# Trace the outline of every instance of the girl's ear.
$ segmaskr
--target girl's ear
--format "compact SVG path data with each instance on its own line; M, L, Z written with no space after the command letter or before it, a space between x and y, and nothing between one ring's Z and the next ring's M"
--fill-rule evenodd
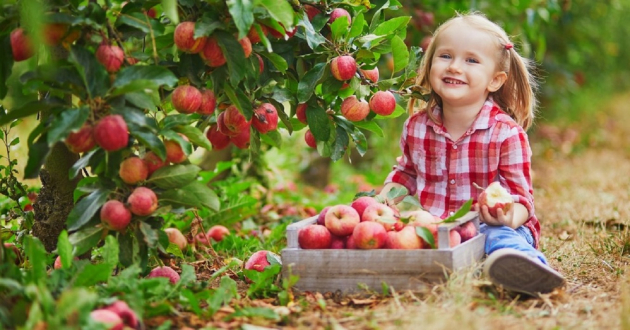
M493 78L490 82L487 88L488 92L494 92L501 88L507 79L507 73L503 71L500 71L495 74Z

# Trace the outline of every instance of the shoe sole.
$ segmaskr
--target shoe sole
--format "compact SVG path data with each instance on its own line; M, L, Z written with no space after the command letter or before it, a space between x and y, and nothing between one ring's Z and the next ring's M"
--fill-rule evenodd
M538 262L532 261L529 256L511 251L503 251L499 250L489 256L486 261L484 269L486 273L494 283L502 286L506 289L512 291L529 294L534 296L538 293L548 293L566 284L563 276L548 266Z

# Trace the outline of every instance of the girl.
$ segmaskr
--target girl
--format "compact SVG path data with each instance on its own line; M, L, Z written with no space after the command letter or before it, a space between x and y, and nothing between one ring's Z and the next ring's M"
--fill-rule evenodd
M530 294L549 292L565 283L563 277L547 265L547 260L539 250L540 225L534 213L533 192L531 181L531 151L525 131L531 126L534 118L536 82L529 70L531 64L517 53L504 30L479 13L455 16L437 29L420 66L417 84L431 91L427 106L406 121L400 142L403 155L387 178L381 194L386 194L391 188L403 185L413 195L417 194L421 204L432 214L445 218L461 207L469 199L477 199L479 192L474 183L484 187L497 180L514 196L514 206L506 213L499 211L496 217L490 215L486 206L474 208L479 212L481 223L480 231L486 235L485 251L489 256L484 265L484 272L495 283L513 291ZM409 105L411 114L415 106L412 99Z

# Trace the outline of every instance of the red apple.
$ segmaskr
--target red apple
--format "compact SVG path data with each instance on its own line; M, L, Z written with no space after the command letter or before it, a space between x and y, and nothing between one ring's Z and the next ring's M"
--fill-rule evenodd
M181 251L185 250L188 244L187 240L180 230L176 228L167 228L163 230L167 235L170 243L172 243L177 246Z
M151 270L147 277L148 278L163 277L168 278L170 283L172 284L176 284L179 280L180 279L180 275L174 270L171 267L167 266L158 266Z
M375 67L375 68L367 70L360 70L360 71L364 76L367 79L375 83L378 82L379 78L379 71L378 67Z
M220 132L217 125L213 123L210 127L206 133L206 136L212 145L214 150L220 150L226 148L230 143L230 137Z
M210 89L203 89L201 92L201 102L199 107L196 112L203 115L210 115L214 113L216 106L216 98L214 92Z
M310 21L312 21L315 16L321 13L321 11L317 8L311 5L306 4L302 6L304 7L303 8L306 13L309 20Z
M470 239L477 235L477 229L472 221L469 221L455 228L457 230L461 237L461 242L465 242Z
M351 79L355 74L357 69L357 65L355 60L352 56L346 55L342 55L344 56L339 56L332 59L331 63L331 71L333 76L338 80L343 81Z
M71 132L65 140L66 145L67 145L69 150L75 153L82 153L91 150L96 144L93 135L93 127L86 123L77 131Z
M171 95L171 100L174 108L179 112L184 114L188 114L196 112L200 107L203 99L202 94L196 87L189 85L183 85L176 87Z
M247 35L247 37L251 40L249 41L253 44L257 43L261 41L261 38L258 32L254 26L252 26L249 31ZM268 31L268 28L264 25L260 25L261 30L262 30L264 35L267 35Z
M224 226L220 225L213 225L208 231L206 235L210 238L217 242L222 241L224 237L230 234L229 229Z
M44 25L43 36L44 36L43 40L45 45L51 46L58 45L66 34L67 34L69 26L64 23L47 23Z
M119 175L123 182L133 185L137 184L147 179L149 174L149 170L148 167L144 161L138 157L132 156L122 161L119 170Z
M349 205L339 204L330 207L326 213L325 218L325 226L329 229L332 234L339 236L346 236L352 234L355 227L361 221L358 212Z
M493 182L480 194L478 199L479 207L487 206L489 212L493 217L497 217L497 210L502 209L504 215L512 208L514 203L514 199L506 189L501 186L499 182Z
M378 223L382 225L387 232L393 229L397 219L395 211L387 205L380 203L375 203L377 204L372 204L365 208L361 221L373 221Z
M265 250L261 250L254 253L245 263L244 268L250 270L255 270L261 272L267 267L271 265L268 258L273 258L280 261L280 257L276 254L272 252Z
M310 129L306 131L305 136L305 141L308 146L315 149L317 148L317 143Z
M198 53L202 51L205 45L207 39L206 37L194 38L195 22L181 22L176 26L174 33L174 42L178 49L184 52L191 53Z
M394 111L396 107L396 100L393 94L389 91L378 91L370 98L369 105L370 109L377 114L382 116L386 116L391 115Z
M134 310L131 309L126 302L121 300L116 301L103 309L111 311L115 313L122 319L124 324L130 328L135 329L138 327L139 323L138 318Z
M346 237L342 237L334 235L331 235L331 242L330 249L345 249L346 244L346 240L348 236Z
M102 207L100 213L100 218L103 223L107 228L118 231L122 231L127 227L131 220L132 215L130 211L125 206L122 202L115 200L108 200Z
M137 187L130 195L127 200L130 207L130 211L134 214L140 216L147 216L151 214L156 210L158 206L158 202L156 194L151 189L144 187Z
M388 237L387 232L384 227L380 224L372 221L364 221L366 222L361 222L357 225L352 234L354 242L357 248L362 249L378 249L384 247Z
M325 206L319 214L317 220L317 224L321 225L325 225L325 217L327 212L330 208L330 206Z
M245 57L248 59L252 52L252 44L249 38L247 37L243 37L242 39L238 40L238 41L242 47Z
M422 239L416 234L415 227L411 226L406 226L400 231L392 231L388 232L388 238L384 248L393 249L421 249L423 245Z
M208 37L203 49L200 53L200 55L207 65L211 67L218 67L223 65L226 63L226 59L219 45L217 40L213 37Z
M343 100L341 107L341 113L350 121L360 121L364 119L369 115L370 109L369 105L366 101L362 100L358 100L355 95L351 95Z
M350 25L352 21L351 16L348 11L342 8L336 8L331 12L330 17L328 22L332 24L335 20L343 16L347 18L348 24L349 25Z
M125 58L123 49L115 45L101 44L98 48L95 54L97 60L105 67L108 72L113 73L119 70L123 63Z
M250 125L250 121L247 121L244 115L240 112L236 106L230 105L220 116L217 120L217 124L219 129L223 134L233 137L237 135L246 129L249 129Z
M257 57L259 64L259 73L261 73L262 74L264 70L264 61L262 57L258 54L255 54Z
M100 120L93 129L93 137L96 143L102 148L107 151L117 151L127 146L129 137L128 130L126 123L121 115L108 115Z
M108 330L121 330L125 327L122 319L119 315L112 311L104 309L93 310L90 314L91 319L93 319L96 323L100 323L102 328L103 325L107 327Z
M381 204L374 197L368 196L362 196L352 201L351 205L358 213L361 218L361 221L365 221L363 217L364 212L367 207L374 204Z
M298 233L298 240L299 246L303 249L330 249L332 241L332 237L330 232L325 226L314 224L312 224L301 229Z
M350 235L345 238L345 248L348 249L357 249L356 244L355 244L353 235Z
M461 237L458 231L454 229L453 229L449 231L449 244L450 248L452 248L462 243L461 238ZM437 240L436 239L436 244L439 249L439 244Z
M249 125L248 126L241 131L241 132L234 136L230 137L230 140L237 148L242 149L248 149L250 145L251 137L251 131Z
M166 151L166 161L177 164L184 162L187 158L187 156L179 142L174 140L164 140L164 144ZM186 136L179 134L183 140L188 141L190 140Z
M15 62L23 61L33 56L33 48L32 43L29 37L25 33L24 28L16 28L11 32L10 37L10 41L12 52L13 57Z
M296 109L296 117L301 123L306 124L307 124L307 120L306 113L308 107L306 103L301 103L300 105L299 103Z
M254 110L254 112L251 124L256 129L262 134L266 134L268 132L276 129L278 124L278 114L276 108L272 104L268 103L264 103Z
M154 171L155 172L158 169L163 167L167 165L169 163L165 160L163 160L153 152L149 150L145 155L143 159L148 169L148 176L150 177Z

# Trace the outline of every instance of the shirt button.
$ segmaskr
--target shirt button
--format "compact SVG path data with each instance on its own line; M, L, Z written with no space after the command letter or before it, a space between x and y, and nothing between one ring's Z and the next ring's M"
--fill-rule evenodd
M455 184L455 180L453 179L451 179L450 182L450 184Z
M457 149L457 145L453 145L453 149Z
M452 210L449 214L450 216L454 215L454 213Z

